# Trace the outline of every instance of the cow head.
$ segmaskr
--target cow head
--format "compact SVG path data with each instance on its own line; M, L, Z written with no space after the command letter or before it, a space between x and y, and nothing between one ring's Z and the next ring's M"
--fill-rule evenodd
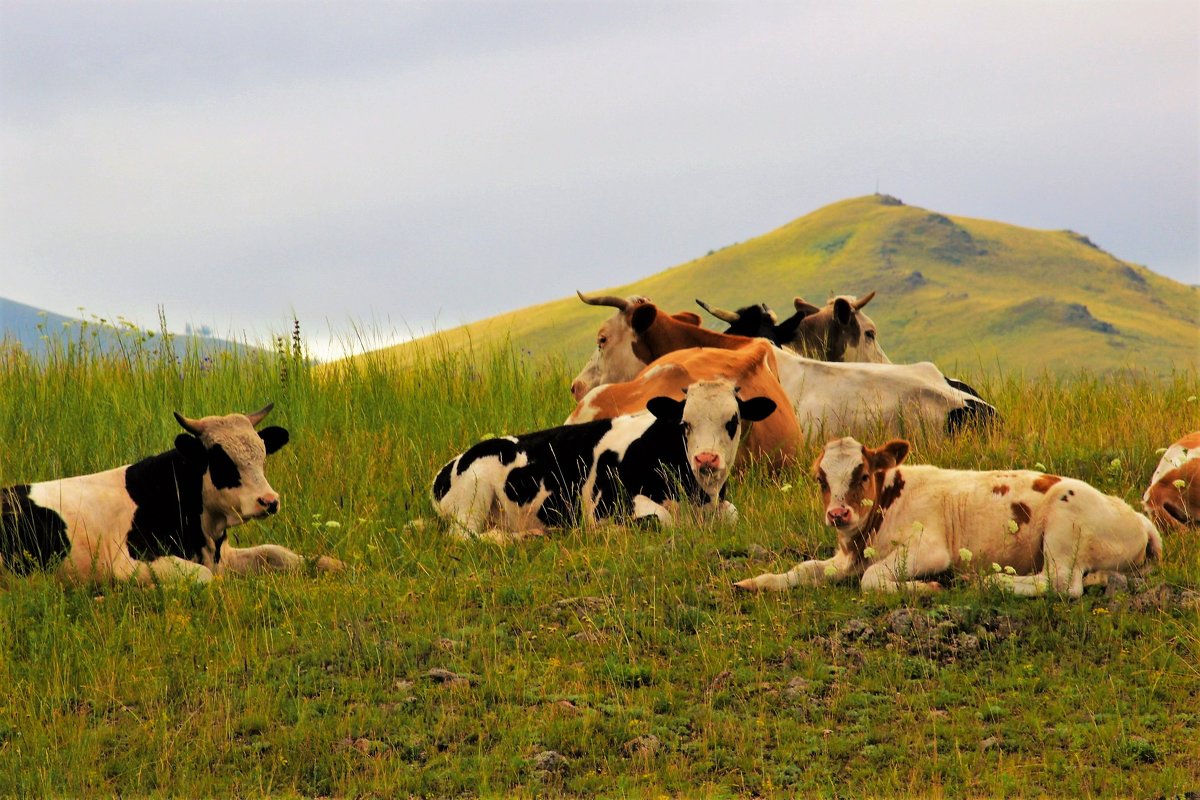
M800 297L795 297L793 302L800 319L790 318L780 328L796 319L795 325L789 339L780 343L789 345L803 355L825 361L852 362L891 363L877 341L876 325L861 309L873 299L875 291L863 297L843 296L835 297L822 308L809 303Z
M714 496L719 493L727 478L739 445L742 423L763 420L776 410L776 403L769 398L759 397L743 400L732 382L725 380L695 382L687 388L683 401L661 395L647 402L647 410L661 423L677 426L684 441L689 466L699 485L708 494Z
M903 440L892 440L875 451L864 446L852 438L846 437L828 442L814 465L813 472L822 492L826 522L842 533L852 533L861 529L873 513L882 512L891 502L882 489L884 471L900 464L909 452L909 443Z
M769 339L775 343L778 321L776 314L764 303L740 308L736 311L730 311L712 306L697 298L696 303L715 317L729 324L729 328L723 332L727 334Z
M628 380L635 376L651 359L648 351L639 347L638 334L644 332L655 320L658 314L657 308L646 298L638 295L622 298L614 296L602 296L588 297L577 291L581 300L587 304L613 307L618 311L600 326L596 339L596 349L581 371L572 382L571 391L577 402L597 385ZM699 318L693 314L695 324L699 324Z
M274 407L270 404L254 414L232 414L224 416L211 416L193 420L175 412L175 418L187 433L179 435L175 441L176 447L188 461L206 464L203 488L204 513L223 520L227 526L238 524L244 520L263 517L276 513L280 505L279 496L268 483L264 473L265 457L281 449L289 440L289 433L283 427L273 426L258 431L254 429Z

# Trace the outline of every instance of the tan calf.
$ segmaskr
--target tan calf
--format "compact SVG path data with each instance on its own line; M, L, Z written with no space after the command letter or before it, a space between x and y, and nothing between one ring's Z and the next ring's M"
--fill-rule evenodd
M1039 595L1050 589L1076 597L1082 594L1086 574L1129 571L1161 557L1162 542L1152 523L1118 498L1103 494L1082 481L1029 471L961 471L925 465L901 466L910 446L899 439L873 450L848 437L829 442L813 468L824 498L826 522L837 530L837 551L831 559L806 561L784 574L766 574L734 584L746 590L777 590L860 576L862 588L888 591L937 589L940 585L923 580L949 570L975 569L994 563L1005 569L994 578L1018 595Z

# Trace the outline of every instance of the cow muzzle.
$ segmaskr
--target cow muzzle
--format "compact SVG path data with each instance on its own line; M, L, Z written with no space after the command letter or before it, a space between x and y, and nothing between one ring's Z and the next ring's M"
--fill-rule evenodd
M850 525L852 521L853 513L850 509L844 506L829 508L826 513L827 524L839 528L846 527Z
M274 493L268 493L257 498L257 504L263 510L262 513L267 516L276 514L279 510L280 504L279 496Z
M570 390L576 402L581 401L588 391L587 386L581 381L577 379L571 385Z
M717 453L709 451L699 453L694 456L694 468L699 475L707 477L716 475L722 469L722 461L721 456Z

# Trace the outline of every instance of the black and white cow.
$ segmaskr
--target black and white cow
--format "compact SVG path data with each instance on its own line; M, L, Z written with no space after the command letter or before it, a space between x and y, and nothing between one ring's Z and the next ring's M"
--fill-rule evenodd
M736 508L725 499L725 484L739 444L743 424L764 419L776 409L776 402L764 397L741 399L731 381L719 380L692 383L683 400L658 396L647 403L647 412L482 441L444 465L432 485L433 504L440 515L453 521L456 535L507 539L543 533L545 529L623 516L638 520L655 518L668 525L674 521L670 507L682 497L714 510L721 519L736 520Z
M191 419L174 414L186 432L176 436L174 449L131 464L95 474L0 488L0 563L16 574L53 569L65 582L78 583L130 580L145 584L160 580L210 581L214 574L296 569L304 558L276 544L235 549L225 544L227 528L278 513L280 498L268 483L263 472L266 456L281 449L290 439L286 429L276 426L254 430L274 406L269 405L257 412ZM344 567L338 560L322 556L316 560L317 570L336 571Z

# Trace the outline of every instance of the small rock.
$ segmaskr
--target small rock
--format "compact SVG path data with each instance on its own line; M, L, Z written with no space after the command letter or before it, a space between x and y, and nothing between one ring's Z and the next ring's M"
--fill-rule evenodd
M444 651L452 651L456 649L460 646L460 643L442 636L433 643L438 648Z
M746 558L750 560L766 561L774 558L770 551L758 544L750 544L746 550Z
M861 641L869 639L874 636L875 631L871 626L862 620L858 619L850 619L843 627L841 631L841 638L845 641Z
M567 766L569 762L564 756L557 752L552 750L545 750L537 753L532 757L532 762L536 770L549 773L558 772L564 770Z
M796 700L808 695L810 686L810 682L802 677L796 676L791 679L784 691L785 696L789 699Z
M432 668L426 674L426 676L436 682L451 685L467 685L471 683L471 679L467 677L443 668Z
M1128 591L1129 585L1129 581L1127 577L1120 573L1112 573L1107 576L1105 591L1105 597L1111 597L1120 592L1124 592Z
M386 743L364 737L359 737L353 743L352 747L367 756L379 755L386 752L390 749Z
M644 757L650 757L660 748L661 744L660 740L655 735L640 735L626 742L622 746L622 751L626 756L631 757L639 756Z
M708 693L712 693L723 687L728 681L732 674L730 670L726 669L717 674L710 683L708 689Z
M998 737L992 736L981 740L980 745L981 750L985 751L1000 745L1001 741Z
M572 635L570 639L590 644L602 644L608 640L608 636L603 631L595 630L584 630Z

